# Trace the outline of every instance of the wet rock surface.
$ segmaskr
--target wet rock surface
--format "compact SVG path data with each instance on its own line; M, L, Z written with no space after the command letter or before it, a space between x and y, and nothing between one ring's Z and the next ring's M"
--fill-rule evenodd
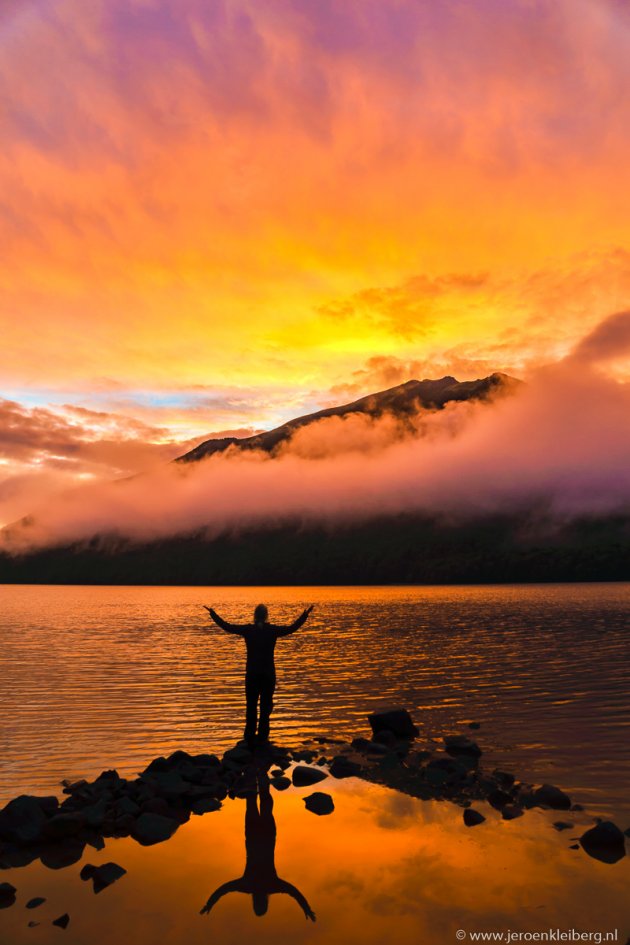
M581 846L588 855L605 863L613 864L625 857L625 842L623 832L613 823L609 821L602 821L584 833L580 839Z

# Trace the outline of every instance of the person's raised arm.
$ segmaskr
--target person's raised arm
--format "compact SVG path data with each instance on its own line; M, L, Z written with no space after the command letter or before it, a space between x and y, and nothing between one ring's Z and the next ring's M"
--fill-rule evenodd
M226 632L235 634L242 635L244 629L243 625L230 624L222 618L211 608L204 605L205 608L208 612L212 620L222 629Z
M311 605L305 609L299 617L290 625L286 627L279 628L277 632L277 637L283 637L298 631L308 618L315 606Z
M283 893L290 895L299 905L302 909L307 920L309 919L314 922L316 917L304 895L293 885L283 880L279 880L277 886L277 891Z
M204 907L200 910L200 914L208 914L217 902L225 895L231 892L236 892L243 891L241 888L242 884L242 880L234 880L225 883L219 887L217 889L208 899Z

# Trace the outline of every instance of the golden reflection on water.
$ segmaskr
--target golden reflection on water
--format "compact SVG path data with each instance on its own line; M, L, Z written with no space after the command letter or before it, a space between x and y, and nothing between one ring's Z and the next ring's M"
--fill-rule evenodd
M626 899L630 870L627 858L611 867L589 858L580 850L569 850L570 839L590 821L582 814L570 814L576 829L559 834L551 827L552 812L531 811L517 821L507 822L482 804L488 822L470 830L463 826L461 809L445 802L424 802L351 779L341 782L328 781L317 786L334 793L335 812L322 818L305 811L303 799L312 789L273 793L277 830L276 865L279 875L301 889L318 917L315 924L306 921L297 903L285 895L273 895L267 915L255 917L249 895L233 894L221 899L207 917L198 914L210 894L224 882L242 874L245 862L243 800L226 801L220 812L192 818L166 843L146 848L128 839L108 841L105 849L98 853L88 848L82 862L100 863L114 860L129 871L116 883L95 897L90 884L79 880L80 864L55 872L38 864L0 874L18 887L18 903L0 914L1 945L20 945L27 942L103 945L124 941L138 945L221 942L230 945L254 940L262 945L278 945L278 941L410 945L454 942L456 929L533 931L551 928L609 931L618 927L620 943L628 935ZM49 921L67 910L72 920L63 936ZM23 909L27 898L40 895L49 900L34 912ZM25 927L29 918L42 922L36 930Z
M471 718L483 722L480 736L489 764L507 766L529 781L553 780L601 813L616 816L627 808L630 666L627 632L630 616L630 584L608 585L459 587L210 588L1 586L0 651L2 731L0 735L0 798L6 800L19 792L54 792L63 777L93 777L106 766L128 775L142 769L152 757L181 748L188 751L223 750L241 736L243 721L243 643L211 627L201 604L213 604L228 620L247 620L258 602L265 600L275 621L288 623L310 601L317 606L308 624L295 636L278 643L278 685L273 737L287 745L307 736L365 734L367 713L375 708L401 703L411 710L425 739L459 729Z

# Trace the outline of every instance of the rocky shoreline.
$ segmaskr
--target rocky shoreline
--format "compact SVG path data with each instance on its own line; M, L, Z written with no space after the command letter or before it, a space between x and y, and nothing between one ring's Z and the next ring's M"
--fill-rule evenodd
M518 780L512 773L500 770L487 771L481 766L482 748L467 734L446 735L440 749L422 747L416 742L418 732L406 710L398 709L370 715L371 737L351 740L321 736L293 748L269 744L252 749L241 742L220 756L179 751L153 759L135 780L122 777L114 770L103 771L94 781L63 782L63 798L22 795L9 802L0 812L0 869L23 867L38 859L49 868L59 869L80 861L87 845L99 851L110 837L131 837L144 846L166 841L192 816L218 811L226 799L245 798L257 792L257 781L263 774L276 791L321 785L329 779L360 778L421 799L450 802L462 808L462 827L478 827L487 818L472 805L486 801L507 821L521 817L534 806L566 813L584 810L559 788L548 784L538 786ZM630 834L609 821L597 821L579 837L576 846L601 862L613 864L625 857L625 838ZM86 863L80 877L91 882L98 893L126 872L111 862L97 868ZM306 809L321 817L334 813L333 797L322 790L304 797ZM14 904L17 890L9 883L0 883L0 909ZM559 833L574 826L572 822L560 819L552 824ZM56 920L61 928L66 926L65 915Z

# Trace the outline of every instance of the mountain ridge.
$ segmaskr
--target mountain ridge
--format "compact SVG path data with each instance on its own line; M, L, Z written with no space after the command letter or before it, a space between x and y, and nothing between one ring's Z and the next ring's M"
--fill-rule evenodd
M226 451L233 447L238 450L261 450L270 454L290 439L297 430L330 417L345 417L351 414L361 414L376 418L388 413L402 419L413 416L419 409L442 409L447 403L471 400L488 400L500 393L509 391L524 382L503 373L495 372L486 377L470 381L459 381L449 374L439 379L410 380L390 388L363 396L349 403L327 407L309 414L292 419L277 427L242 438L233 437L209 438L175 460L179 463L196 462L216 453Z

